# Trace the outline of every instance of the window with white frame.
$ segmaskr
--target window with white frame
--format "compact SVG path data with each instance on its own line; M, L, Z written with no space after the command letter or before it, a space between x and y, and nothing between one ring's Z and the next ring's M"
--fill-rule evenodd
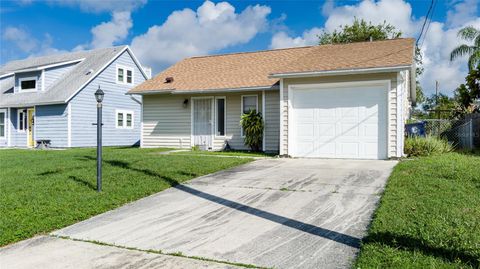
M216 127L215 132L216 136L225 136L226 130L226 101L225 97L218 97L215 98L215 102L216 119L215 123Z
M6 114L5 110L0 110L0 138L4 139L6 136Z
M26 110L18 110L17 119L17 130L21 132L25 131L27 128L27 114Z
M258 96L256 95L246 95L242 96L242 115L248 113L253 110L258 111ZM244 132L242 127L241 130L241 136L244 136Z
M127 111L117 110L116 113L116 128L125 128L129 129L133 128L133 122L134 120L133 111Z
M122 84L133 84L134 78L133 68L118 65L116 74L117 74L116 82Z
M36 91L37 78L35 77L31 77L27 78L20 78L19 81L19 86L20 91Z

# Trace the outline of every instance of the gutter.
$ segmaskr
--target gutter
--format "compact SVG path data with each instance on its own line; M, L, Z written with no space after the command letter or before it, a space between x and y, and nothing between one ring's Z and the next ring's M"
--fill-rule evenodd
M264 90L279 90L279 86L274 85L276 86L268 86L246 87L241 88L223 89L218 89L196 90L177 90L173 89L163 90L150 90L143 92L128 92L127 94L133 95L136 94L140 95L159 94L201 94L214 93L237 92L251 91Z
M356 74L373 73L377 73L396 72L410 69L413 65L400 65L402 66L386 67L364 68L351 69L337 70L318 71L300 72L278 73L269 74L269 78L295 78L314 77L319 76L342 75Z

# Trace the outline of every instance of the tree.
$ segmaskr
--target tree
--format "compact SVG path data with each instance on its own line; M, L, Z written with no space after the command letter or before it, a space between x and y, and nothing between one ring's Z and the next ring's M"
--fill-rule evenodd
M245 145L249 146L253 151L260 151L262 143L263 137L263 131L264 127L263 120L261 113L260 113L255 110L252 110L242 115L240 123L243 129L245 137L244 141Z
M383 24L375 25L362 19L360 20L355 17L352 25L341 25L339 30L335 29L332 33L324 32L319 36L319 44L322 45L329 44L348 43L370 41L370 39L375 40L379 40L392 39L399 38L402 34L401 32L396 30L394 26L385 22Z
M324 31L319 37L319 44L321 45L359 42L400 38L402 36L402 32L397 30L394 25L388 24L385 20L382 24L374 25L370 22L368 22L363 19L359 19L355 17L352 25L341 25L339 29L337 29L330 33ZM415 50L416 76L418 77L423 73L422 60L422 55L420 50L417 46ZM418 104L423 102L424 95L417 78L416 86L417 100Z
M435 93L428 97L426 97L422 107L429 117L426 118L449 118L453 117L455 111L457 106L455 100L447 95L440 93L439 92L438 97Z
M471 70L465 79L465 83L460 85L455 91L454 96L455 99L458 104L460 113L467 113L480 112L480 108L478 104L474 103L480 100L480 65L479 63L475 69Z
M450 62L460 57L464 56L468 56L468 64L469 70L473 70L476 66L480 64L480 30L477 29L471 26L466 27L461 29L457 34L457 36L464 40L470 42L474 43L471 45L463 44L457 47L451 52L450 57Z

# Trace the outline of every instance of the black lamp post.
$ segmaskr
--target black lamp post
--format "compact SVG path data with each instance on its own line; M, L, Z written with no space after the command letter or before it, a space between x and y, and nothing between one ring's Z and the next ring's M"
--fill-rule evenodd
M102 103L104 96L104 92L100 89L100 85L97 90L94 94L97 102L97 190L99 193L102 189Z

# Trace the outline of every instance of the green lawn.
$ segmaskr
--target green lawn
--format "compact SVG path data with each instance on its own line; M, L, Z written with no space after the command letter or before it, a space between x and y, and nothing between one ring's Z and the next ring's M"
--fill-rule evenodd
M40 233L45 233L77 222L162 190L186 180L251 161L251 159L208 157L152 154L162 149L114 148L104 148L103 193L96 193L96 156L95 149L81 149L38 151L30 150L0 150L0 246L28 238Z
M359 257L354 267L359 268L480 268L480 156L450 153L443 155L403 161L396 166L390 178L385 192L375 216L367 237L364 241Z
M188 151L183 151L172 153L170 154L181 155L216 155L225 156L246 157L273 157L279 154L269 153L260 152L244 151L237 150L235 151L210 151L190 150Z

